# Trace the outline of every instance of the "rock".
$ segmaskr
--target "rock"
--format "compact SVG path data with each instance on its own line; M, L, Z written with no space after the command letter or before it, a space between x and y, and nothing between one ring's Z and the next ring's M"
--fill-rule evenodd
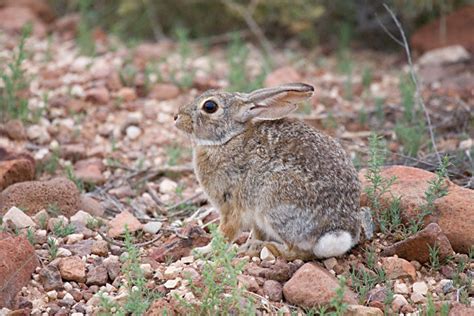
M8 152L0 147L0 192L9 186L15 183L20 182L29 181L35 178L35 163L34 158L27 154L16 154Z
M54 205L63 215L70 216L76 213L79 207L80 197L79 192L75 184L70 180L63 178L57 178L47 181L30 181L13 184L3 191L0 195L0 215L7 211L11 207L16 206L21 207L27 215L33 215L41 210L49 208Z
M48 212L44 209L34 214L32 218L33 220L40 228L45 229L47 228L47 224L50 218Z
M138 127L133 125L126 127L126 133L127 137L131 140L136 140L141 134L141 129Z
M397 280L394 285L394 292L397 294L409 294L409 290L406 284L404 283L399 283L398 280Z
M153 277L154 271L151 265L152 264L146 263L144 264L140 264L140 268L142 271L145 278L149 279Z
M415 304L423 303L426 302L426 299L422 294L418 293L412 293L410 296L411 301Z
M39 273L39 275L40 281L46 291L57 290L61 289L63 288L63 284L61 276L59 271L57 267L53 265L49 264L41 269Z
M179 96L180 94L180 89L176 86L172 84L166 83L161 83L153 86L149 94L149 97L153 99L162 100L168 100L173 99Z
M164 315L171 316L175 316L176 314L174 310L173 305L168 302L165 298L159 298L152 303L148 310L146 314L146 316L160 316Z
M389 257L385 258L382 258L382 265L389 279L394 279L406 277L411 277L414 281L416 278L416 271L413 265L409 262L407 260L395 257Z
M69 250L75 255L81 257L89 255L92 253L92 246L94 242L93 240L81 240L81 241L71 244L64 245L64 249L65 248Z
M449 311L449 316L469 316L474 315L474 307L472 306L467 306L463 304L459 303L453 303Z
M446 16L444 22L441 22L440 18L425 25L416 31L411 38L411 43L414 50L421 52L429 51L436 48L456 45L460 45L462 46L472 53L474 52L474 40L472 36L473 23L474 19L474 5L465 5ZM445 23L446 31L446 35L444 38L440 35L441 23Z
M301 82L302 78L300 74L291 66L285 66L275 70L269 74L267 76L264 82L264 87L271 87L289 83L297 82Z
M418 62L420 66L429 66L446 64L455 63L460 63L468 61L471 57L468 51L463 47L459 45L453 45L455 46L450 46L436 49L426 52L419 58Z
M90 158L92 159L81 160L75 163L74 168L75 177L87 183L91 183L97 185L103 184L106 180L102 172L105 168L105 167L101 160L94 158Z
M192 225L190 225L181 230L181 234L186 236L189 238L184 239L174 235L162 245L159 247L152 248L150 255L153 259L159 262L165 262L166 260L170 260L174 261L186 256L190 255L193 248L205 246L209 243L211 238L209 236L201 227Z
M173 280L169 280L164 283L164 287L168 289L173 289L177 287L180 281L177 279L171 279Z
M109 277L112 282L115 280L120 273L121 269L121 264L118 257L116 256L109 256L108 258L104 259L103 264L107 271Z
M144 225L143 227L143 231L150 234L154 235L155 234L160 230L162 226L162 222L154 221L153 222L149 222Z
M347 311L343 314L346 316L382 316L385 314L379 308L363 306L364 305L348 305Z
M267 247L263 247L260 254L260 258L262 261L266 261L273 262L275 261L275 257Z
M12 140L23 141L21 140L26 140L27 136L25 128L21 120L9 120L4 126L5 131L8 137L12 139Z
M13 207L9 209L9 211L3 216L3 220L4 222L11 221L17 229L19 229L31 227L37 226L36 225L32 219L21 210L16 207Z
M59 269L62 279L69 281L74 281L80 283L86 282L86 264L82 261L80 257L74 256L72 257L64 258L63 257L59 263Z
M67 245L74 244L78 242L83 240L84 239L84 235L81 233L72 233L74 234L69 234L66 238L66 243Z
M239 282L239 287L242 287L247 290L254 293L258 293L258 292L260 289L260 287L255 278L255 277L243 274L242 274L237 277Z
M394 294L392 304L392 308L394 312L398 313L403 306L408 305L408 302L404 296L399 294Z
M102 266L99 266L95 267L91 267L87 273L87 280L86 284L89 285L96 285L100 286L106 284L108 280L108 273L106 268Z
M22 236L15 237L8 234L0 232L0 307L15 308L17 294L23 286L26 286L39 263L35 253L35 250L26 238Z
M0 29L9 33L15 34L19 34L23 28L26 24L31 23L33 32L36 36L42 36L46 35L46 26L35 14L31 9L27 7L15 6L8 6L0 8Z
M119 236L125 233L127 227L129 233L134 232L142 228L143 225L130 213L126 211L122 211L122 212L114 217L109 223L109 227L108 236L114 238Z
M90 221L93 220L93 217L88 213L81 210L80 210L70 218L71 223L73 221L79 222L85 225Z
M304 308L311 308L319 306L328 305L333 297L335 296L335 289L339 288L338 280L326 270L313 263L307 263L303 265L283 287L283 293L286 300L292 304L298 305ZM350 290L346 288L344 295L344 302L351 304L357 304L357 296Z
M254 263L249 264L246 269L248 274L258 277L266 279L275 280L275 281L284 282L288 281L299 267L294 267L289 264L284 260L277 258L275 265L270 263L270 267L265 267L259 266ZM261 264L268 263L268 262L265 261Z
M97 88L92 88L86 91L86 93L85 100L91 102L95 104L104 105L108 103L110 99L110 94L107 88L103 87L95 87Z
M135 90L129 87L122 87L117 93L117 97L126 102L130 102L135 100L137 97Z
M332 257L324 260L323 263L327 270L333 270L334 268L338 263L336 258Z
M168 194L175 194L177 189L178 185L177 183L167 178L164 178L161 182L159 186L159 190L161 193Z
M470 247L474 242L474 220L465 220L474 218L474 191L460 187L447 180L447 186L448 194L434 202L435 206L435 211L432 215L425 219L425 224L432 222L436 222L449 240L454 251L468 253ZM381 176L388 179L395 175L397 179L388 192L381 197L382 206L388 206L393 197L400 197L401 217L406 224L410 218L414 218L420 211L420 205L425 204L425 192L429 186L429 182L436 177L433 173L416 168L401 166L393 166L382 169ZM367 196L364 190L369 184L364 175L367 170L361 170L359 177L362 183L361 206L367 206Z
M61 258L62 257L68 257L72 256L72 252L69 250L65 248L61 247L59 247L57 253L57 257Z
M447 237L443 233L437 223L430 223L424 229L413 235L403 240L384 248L381 254L384 256L392 256L396 254L397 256L410 261L415 260L421 263L429 262L430 258L430 253L429 249L435 247L435 246L439 248L439 259L442 261L453 254L453 250Z
M80 209L88 213L93 216L98 217L100 217L104 215L105 209L100 202L93 198L89 196L83 194L80 198Z
M414 293L418 293L422 295L426 295L428 291L428 287L426 283L423 281L419 281L421 282L417 282L413 283L412 288Z
M45 144L50 142L51 141L51 137L48 132L47 128L44 126L36 125L32 125L27 128L27 135L28 139L37 143L41 144Z
M106 257L108 254L109 249L108 248L108 243L104 240L98 240L93 243L91 252L96 255Z
M279 282L272 280L265 280L265 281L263 285L263 291L265 296L271 301L280 302L282 299L283 291L283 287L280 282Z
M67 144L61 145L60 150L60 155L62 159L69 160L73 162L77 162L78 161L86 158L87 156L86 148L84 144L78 143L80 144Z
M44 0L2 0L2 6L7 7L24 7L30 9L38 18L47 23L52 22L56 16L54 12L48 2Z

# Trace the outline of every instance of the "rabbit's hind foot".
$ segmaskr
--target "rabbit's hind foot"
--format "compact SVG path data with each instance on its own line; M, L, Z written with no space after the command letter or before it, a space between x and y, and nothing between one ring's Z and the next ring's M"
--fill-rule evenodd
M262 249L265 247L276 257L282 258L288 261L292 261L298 259L305 261L307 261L315 259L315 255L312 253L307 251L301 250L296 247L289 247L285 244L273 241L250 240L239 248L239 253L253 257L259 257Z
M354 246L355 242L351 235L348 231L339 230L325 233L324 235L320 237L313 249L313 251L317 258L327 258L340 256L344 254Z

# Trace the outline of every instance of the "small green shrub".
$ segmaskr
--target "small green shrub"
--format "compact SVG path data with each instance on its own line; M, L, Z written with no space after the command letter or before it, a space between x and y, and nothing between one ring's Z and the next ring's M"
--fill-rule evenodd
M65 237L74 233L75 232L75 228L74 225L70 224L64 225L66 224L62 221L58 221L60 222L55 223L53 227L53 232L56 236L61 237Z
M29 24L23 28L17 51L13 56L13 60L9 63L6 64L6 69L0 66L0 77L3 82L4 86L0 91L0 120L16 119L27 120L28 116L28 100L20 95L29 87L29 83L25 71L22 66L27 57L25 46L26 41L31 33L31 25Z
M92 12L91 9L93 2L92 0L79 0L79 7L80 19L78 27L77 39L77 43L80 49L80 53L84 55L91 56L95 55L96 48L95 46L95 42L92 31L92 27L88 15Z

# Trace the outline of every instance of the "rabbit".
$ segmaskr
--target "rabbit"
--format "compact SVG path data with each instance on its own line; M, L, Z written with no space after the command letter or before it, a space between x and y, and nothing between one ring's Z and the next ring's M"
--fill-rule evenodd
M193 162L196 177L210 202L220 213L219 229L229 242L234 241L242 230L252 230L251 237L240 249L245 253L259 252L265 245L274 255L290 260L334 257L343 255L358 243L361 229L358 213L359 209L360 184L356 170L341 145L333 138L310 127L301 121L285 117L297 108L297 104L310 98L315 90L312 86L302 83L293 83L275 87L259 89L249 93L234 93L211 90L202 94L191 103L180 107L175 119L175 126L189 136L193 143Z

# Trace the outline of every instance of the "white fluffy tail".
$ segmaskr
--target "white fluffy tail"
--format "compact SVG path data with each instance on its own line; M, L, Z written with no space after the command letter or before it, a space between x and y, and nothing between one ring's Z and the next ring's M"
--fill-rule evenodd
M355 243L350 233L342 230L335 231L329 232L320 237L313 249L314 254L319 258L324 258L335 257L340 256L347 252Z

